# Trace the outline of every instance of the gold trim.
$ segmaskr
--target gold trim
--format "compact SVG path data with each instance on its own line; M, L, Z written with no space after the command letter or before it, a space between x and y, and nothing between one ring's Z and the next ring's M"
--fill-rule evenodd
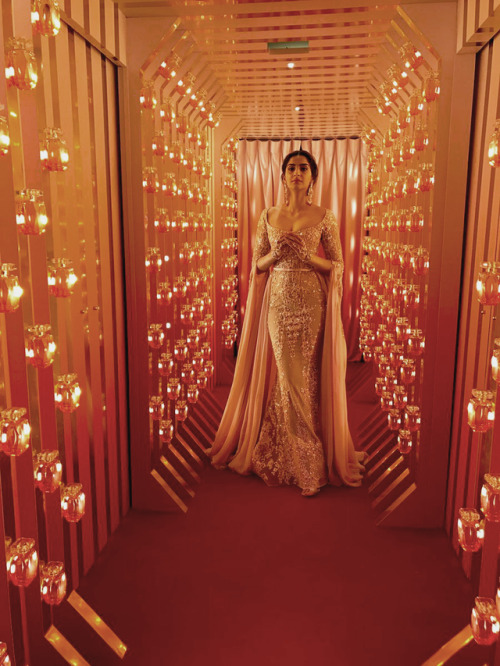
M46 639L59 654L64 658L66 662L72 666L91 666L73 646L61 633L54 625L51 625L45 635Z
M449 659L473 640L473 636L470 625L466 625L462 630L440 648L438 651L422 664L422 666L441 666L446 663Z
M173 490L168 484L154 468L150 471L151 475L165 491L171 498L179 507L183 512L187 512L188 507Z
M74 590L68 597L69 603L113 651L122 659L126 655L127 647L121 640L103 620L81 596Z

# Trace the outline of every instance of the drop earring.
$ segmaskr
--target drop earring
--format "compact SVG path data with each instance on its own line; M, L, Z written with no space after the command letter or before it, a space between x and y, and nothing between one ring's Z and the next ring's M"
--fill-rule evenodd
M284 185L284 202L285 206L288 206L289 204L289 191L287 186L284 182L283 187Z
M306 201L308 205L312 205L313 191L313 184L311 183L308 188L307 194Z

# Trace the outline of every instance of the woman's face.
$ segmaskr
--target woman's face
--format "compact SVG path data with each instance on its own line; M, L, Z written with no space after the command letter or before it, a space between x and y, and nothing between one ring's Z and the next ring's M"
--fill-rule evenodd
M292 157L288 162L286 168L284 178L285 183L290 190L294 191L307 190L312 180L312 175L310 166L308 161L304 156L298 155Z

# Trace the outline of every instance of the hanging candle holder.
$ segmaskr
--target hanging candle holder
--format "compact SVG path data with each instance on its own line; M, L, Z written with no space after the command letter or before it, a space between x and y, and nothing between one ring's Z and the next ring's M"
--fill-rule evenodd
M157 105L157 98L155 89L154 85L154 81L150 80L144 82L140 92L140 104L142 109L147 110L154 110Z
M479 551L483 544L484 540L484 521L478 511L473 508L460 508L457 523L458 538L461 548L466 552L475 552Z
M187 361L182 364L181 368L180 379L183 384L190 384L194 382L196 378L196 374L191 362Z
M68 373L58 377L55 386L55 392L54 397L56 406L62 413L71 413L79 407L79 403L82 392L78 382L76 373Z
M405 386L401 386L395 385L392 390L393 390L393 401L395 409L402 410L406 408L408 401L408 397L407 390ZM398 376L395 372L395 380L397 381Z
M61 484L63 467L59 457L59 453L56 449L52 451L42 451L34 456L34 479L35 485L41 492L49 494L54 492Z
M176 181L175 174L171 172L166 172L164 175L161 188L163 193L168 197L172 197L176 196L177 190L177 186Z
M205 362L203 354L201 351L196 351L193 355L191 361L192 366L196 372L197 372L201 371L204 367Z
M8 263L4 263L0 265L0 313L7 313L15 311L19 306L23 290L19 283L19 279L17 275L17 268L14 264Z
M44 136L41 142L40 149L40 159L43 170L53 172L64 171L68 169L69 161L69 155L66 143L62 135L62 130L58 128L46 128L44 131Z
M468 424L474 432L484 433L491 429L494 424L495 415L494 392L487 390L473 389L471 393L471 397L468 404L467 411Z
M426 275L429 270L429 253L427 249L423 247L419 247L414 249L412 256L411 263L412 269L414 274L420 276Z
M425 350L425 338L421 329L412 329L408 329L407 347L407 351L408 355L412 358L417 358L421 356Z
M175 433L174 422L170 419L162 419L159 423L159 438L162 443L170 444L172 441Z
M60 9L57 0L32 0L31 5L31 23L34 31L44 36L56 36L59 32L61 24L60 15Z
M52 561L46 563L40 562L40 583L41 597L44 602L51 606L58 605L62 602L66 594L67 584L67 580L63 562Z
M495 603L492 598L482 597L476 597L474 605L471 614L471 626L472 632L475 642L481 645L491 645L497 640L500 629L500 624L497 616Z
M198 401L199 397L199 391L198 384L196 383L192 383L187 386L186 396L189 403L194 404Z
M434 170L432 165L428 163L423 163L419 175L419 191L424 192L430 191L433 187L435 181Z
M176 84L174 90L174 91L178 93L181 98L186 94L186 87L187 87L185 82L183 79L179 79Z
M404 345L394 345L389 353L389 362L392 368L397 370L400 366L404 357Z
M377 377L375 381L375 389L376 395L380 397L381 396L383 392L387 390L386 382L386 378L384 377Z
M65 298L70 296L74 293L74 288L78 280L73 268L73 262L65 258L56 258L49 261L48 274L48 289L50 295L60 298Z
M407 285L406 290L404 296L404 302L405 306L409 309L417 309L420 303L420 293L418 285Z
M165 157L168 151L168 147L166 143L166 138L164 132L160 130L154 134L152 145L152 151L155 156L161 157Z
M420 177L417 171L413 169L408 169L405 180L405 191L407 195L411 195L415 194L419 191L420 183ZM412 155L411 154L405 159L409 159Z
M415 129L412 144L413 148L415 152L420 152L424 150L429 144L429 138L427 130L421 125L418 125Z
M394 408L393 396L392 392L388 390L384 390L380 396L380 403L382 411L389 412L389 410Z
M0 156L4 156L8 154L10 145L10 138L7 118L4 116L0 116ZM1 661L0 665L1 666Z
M187 400L177 399L174 405L174 410L175 416L177 421L183 422L187 419L189 408Z
M143 190L148 193L157 193L160 188L160 184L158 176L158 172L156 168L152 166L145 166L143 169L143 177L142 182L143 186Z
M0 642L0 666L11 666L12 664L8 651L7 644L4 642Z
M36 546L35 539L22 537L11 544L7 550L6 554L8 577L13 584L19 587L27 587L35 579L38 569L38 554L36 550Z
M76 523L81 520L85 513L86 500L84 491L81 483L74 483L62 486L61 493L61 512L64 519L71 523Z
M190 329L186 337L186 342L189 349L193 351L198 348L200 342L200 338L199 333L197 328L195 329Z
M165 340L165 335L162 324L157 323L149 324L148 333L148 343L151 348L156 350L161 348Z
M20 456L29 448L30 444L31 427L27 415L27 409L19 407L15 407L4 410L0 412L0 450L6 454L12 456Z
M414 383L416 378L416 361L413 359L404 358L402 362L400 368L400 375L402 383L406 386L410 385Z
M437 72L431 72L430 76L425 80L423 90L423 96L426 102L429 103L433 102L439 97L440 91L440 82L439 77Z
M408 455L411 451L413 442L412 439L412 434L410 430L404 429L400 429L398 434L397 445L398 451L403 455Z
M415 47L411 42L407 42L400 48L399 52L400 56L403 61L404 68L408 70L416 70L423 64L424 60L423 56L420 50Z
M24 189L16 192L16 222L18 231L26 235L39 235L45 233L46 227L48 223L48 218L42 192L36 189Z
M491 361L492 377L494 381L498 384L500 383L500 338L495 338L494 343L495 347L492 354Z
M160 355L158 362L158 371L160 375L167 378L171 376L173 372L175 367L175 363L174 358L171 352L165 352Z
M421 231L424 227L424 216L423 211L421 206L413 206L410 211L408 221L408 230L413 232L417 232ZM418 180L417 185L418 187Z
M483 262L476 281L476 291L479 302L483 305L498 305L500 302L500 262Z
M174 401L178 399L180 395L181 389L181 383L179 377L169 377L167 384L167 399Z
M154 395L150 396L149 403L149 414L153 421L158 421L163 418L165 407L162 396L160 395Z
M409 103L408 110L411 116L417 116L423 112L424 106L424 100L422 95L422 91L419 89L415 89L412 94L410 98Z
M156 273L160 271L163 262L162 259L160 249L155 247L150 247L146 249L145 258L145 263L146 269L148 273Z
M396 431L400 430L402 422L401 413L399 409L393 408L388 410L387 414L388 426L389 430Z
M168 124L173 124L175 121L176 115L174 103L171 99L167 99L165 103L161 105L160 110L160 119Z
M197 373L197 385L199 389L199 390L203 390L207 388L208 382L208 371L205 369L202 370Z
M185 114L180 112L177 116L176 123L176 128L179 133L183 135L186 134L187 130L187 118Z
M500 167L500 119L497 119L495 122L494 130L488 146L488 162L490 166L495 167Z
M158 287L157 296L157 300L160 305L170 305L172 301L173 295L173 291L170 285L170 283L167 278L167 281L159 283Z
M214 364L212 360L206 360L204 363L204 370L207 374L207 375L210 379L213 375L214 371Z
M5 74L8 85L14 86L21 90L31 90L36 87L38 80L36 57L30 41L22 38L10 38L7 43L5 57Z
M155 210L154 221L154 226L156 230L160 233L166 233L170 231L171 227L171 222L169 218L168 212L165 208L160 208Z
M404 427L411 432L416 432L420 430L421 424L421 411L419 405L406 405L404 413Z
M56 350L56 346L51 331L51 325L34 325L27 328L25 347L25 353L27 361L33 366L37 368L47 368L53 363Z
M160 73L165 79L170 80L176 77L181 63L181 59L177 54L172 52L169 56L162 61L159 68Z

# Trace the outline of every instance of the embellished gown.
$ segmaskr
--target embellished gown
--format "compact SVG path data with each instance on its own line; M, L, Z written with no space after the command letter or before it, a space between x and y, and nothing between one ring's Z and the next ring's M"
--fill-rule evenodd
M333 262L330 274L321 273L304 263L290 247L286 246L280 258L268 272L257 272L256 262L274 248L284 231L269 225L265 209L258 222L247 305L233 383L223 416L213 445L209 452L216 467L228 466L242 474L256 473L269 485L294 484L309 493L328 483L359 486L363 469L361 462L363 455L355 452L348 427L345 389L346 347L340 314L343 262L337 223L332 212L327 210L321 222L298 231L311 254L316 254L321 242L326 258Z

